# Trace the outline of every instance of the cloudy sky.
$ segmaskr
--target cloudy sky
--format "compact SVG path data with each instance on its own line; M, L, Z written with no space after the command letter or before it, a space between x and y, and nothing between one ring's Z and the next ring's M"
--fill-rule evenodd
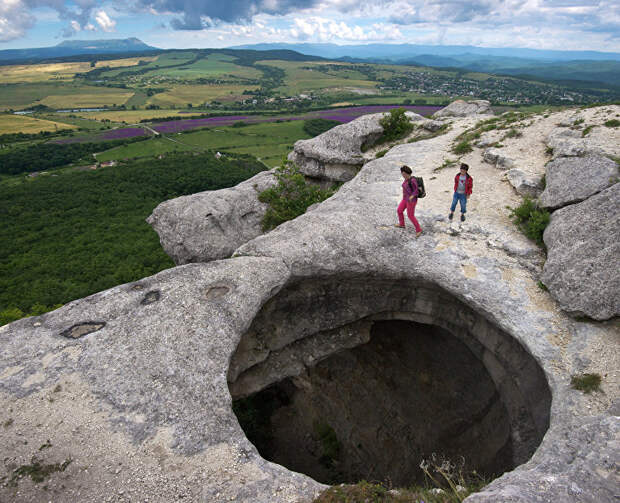
M264 42L327 42L339 44L390 43L407 43L496 47L520 47L574 50L594 50L620 52L620 1L616 0L70 0L0 0L0 49L50 46L66 39L93 39L137 37L149 44L162 48L215 47Z

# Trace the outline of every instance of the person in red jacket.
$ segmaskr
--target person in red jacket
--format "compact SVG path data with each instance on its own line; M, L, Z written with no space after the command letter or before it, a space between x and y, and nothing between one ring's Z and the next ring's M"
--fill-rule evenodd
M454 183L454 192L453 199L448 218L452 221L457 202L460 202L461 214L461 222L465 221L466 205L468 200L472 193L473 187L473 178L468 173L469 166L463 162L460 167L460 172L455 176Z

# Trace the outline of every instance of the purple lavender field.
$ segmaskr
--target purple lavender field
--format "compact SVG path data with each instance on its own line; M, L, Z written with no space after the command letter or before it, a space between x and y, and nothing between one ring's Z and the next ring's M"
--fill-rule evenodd
M372 105L368 106L328 109L295 116L276 116L272 117L250 116L239 115L235 116L223 116L198 119L186 119L157 123L152 129L161 133L173 133L180 132L196 128L214 126L229 126L237 122L242 121L251 124L280 121L285 120L303 120L315 118L320 118L337 121L343 123L349 122L363 115L383 112L400 107L396 105ZM436 106L404 106L405 109L424 115L429 115L443 107Z
M302 120L317 118L337 121L343 123L347 123L363 115L384 112L401 107L397 105L370 105L356 107L336 108L310 112L299 115L290 115L266 117L262 116L231 115L196 119L183 119L156 123L150 128L159 133L165 134L176 133L204 127L220 127L229 126L240 121L250 124L281 121ZM140 127L129 127L109 130L103 133L89 136L68 138L54 141L58 143L95 142L99 141L130 138L151 134L148 130ZM406 110L427 116L443 107L437 106L403 106Z

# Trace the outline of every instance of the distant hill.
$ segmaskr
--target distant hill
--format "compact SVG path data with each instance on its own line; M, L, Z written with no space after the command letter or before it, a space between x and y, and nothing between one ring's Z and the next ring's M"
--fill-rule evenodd
M91 40L80 40L64 41L52 47L0 50L0 61L16 61L33 62L37 60L88 54L111 54L131 52L130 53L149 51L158 49L148 45L136 38L129 38L125 39Z
M620 53L593 51L564 51L515 48L489 48L470 46L439 46L399 44L338 45L332 44L257 44L240 46L236 48L263 50L287 49L310 55L320 55L324 57L354 62L387 63L408 64L444 68L455 68L486 73L520 76L537 79L600 83L616 88L620 86Z

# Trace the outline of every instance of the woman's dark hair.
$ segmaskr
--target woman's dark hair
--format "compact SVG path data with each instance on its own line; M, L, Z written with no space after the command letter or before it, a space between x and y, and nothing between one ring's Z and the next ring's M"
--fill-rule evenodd
M401 173L402 172L404 172L410 175L412 174L412 169L405 165L400 168Z
M460 169L464 169L464 170L468 171L469 167L467 164L463 163L462 163L460 167Z

